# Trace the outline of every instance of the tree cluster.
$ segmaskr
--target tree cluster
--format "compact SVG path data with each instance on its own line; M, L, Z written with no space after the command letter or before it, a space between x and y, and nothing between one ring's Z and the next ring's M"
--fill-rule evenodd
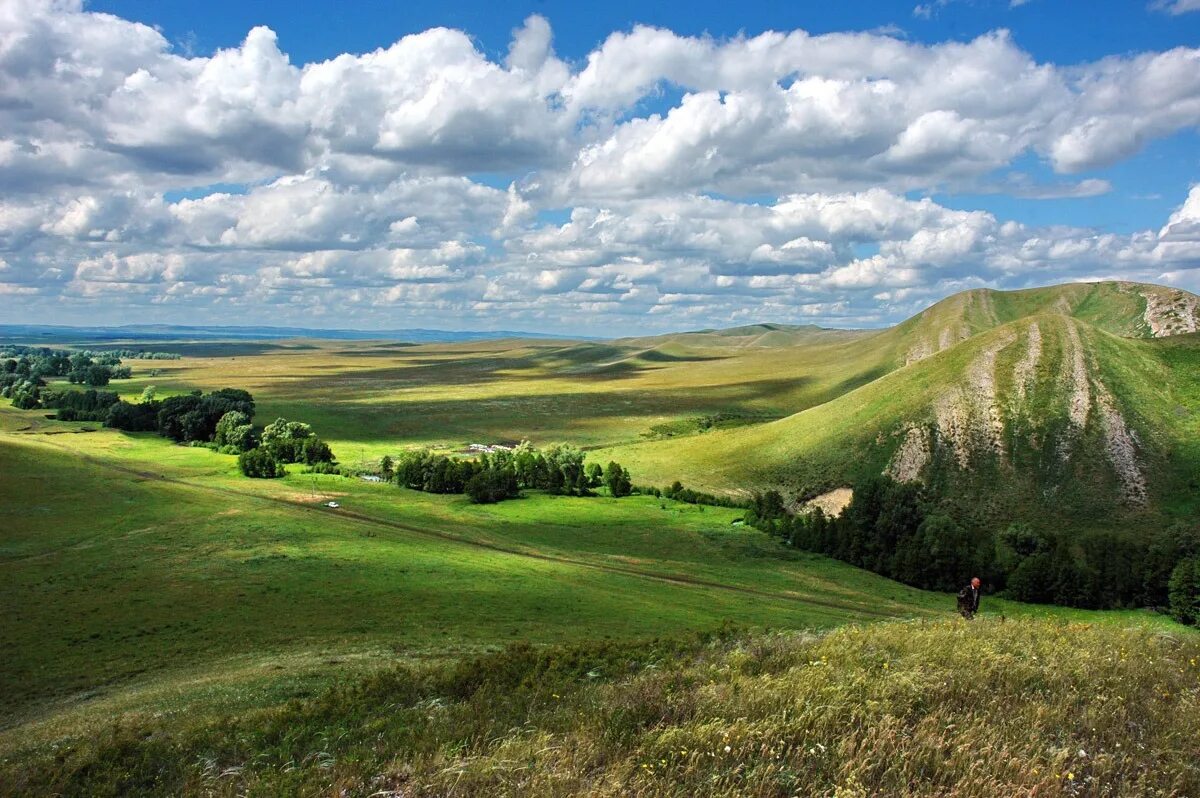
M476 503L490 503L518 496L522 488L543 490L551 493L582 496L593 495L593 489L605 486L613 497L627 496L633 491L629 472L613 461L605 469L596 463L587 463L583 451L571 445L555 444L541 451L525 441L510 451L502 450L482 454L476 459L439 455L427 449L406 452L393 462L390 457L381 461L380 476L389 480L393 478L400 486L431 493L453 494L464 493Z
M157 401L154 389L148 387L139 403L117 401L108 408L106 426L133 432L152 431L177 442L210 446L224 453L239 455L239 466L246 476L271 478L285 475L284 464L302 463L317 471L327 471L335 468L335 458L329 446L316 435L308 424L279 418L260 430L253 425L255 403L251 394L244 390L227 388L204 394L198 391Z
M973 576L980 576L989 590L1001 591L1015 600L1090 608L1151 607L1163 609L1183 606L1182 617L1196 617L1185 608L1200 589L1189 563L1200 557L1200 525L1177 524L1160 529L1145 539L1121 532L1095 531L1065 535L1015 523L997 534L962 523L950 511L929 499L920 486L875 476L855 486L853 499L839 518L829 519L818 510L793 516L788 513L781 495L773 491L755 497L747 514L747 523L784 539L800 549L825 554L916 587L944 591L957 590Z
M119 360L180 360L182 356L176 353L125 349L118 349L116 350L106 350L98 352L88 352L94 357L104 357L115 358Z
M106 420L111 408L119 399L118 393L90 389L82 391L72 390L57 391L49 389L42 389L40 400L42 407L56 409L56 419L63 421L97 421L102 422Z
M11 399L14 406L23 409L35 409L41 407L54 407L42 401L42 390L47 384L47 378L65 378L73 384L83 384L94 388L104 386L114 379L128 379L131 375L131 368L121 365L120 358L111 354L97 355L84 351L71 353L45 347L10 346L0 353L0 396Z

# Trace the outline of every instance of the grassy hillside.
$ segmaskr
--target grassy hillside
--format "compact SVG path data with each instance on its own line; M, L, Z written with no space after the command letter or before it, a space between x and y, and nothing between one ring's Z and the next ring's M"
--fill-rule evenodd
M901 326L861 343L883 342L891 352L911 352L916 342L961 322L964 337L826 403L770 423L687 438L626 445L601 453L618 459L645 480L664 485L675 478L702 489L727 492L772 486L803 497L848 484L870 474L887 473L900 480L921 480L946 497L968 497L987 514L1004 519L1053 516L1075 523L1125 523L1133 519L1193 516L1199 509L1195 482L1200 465L1196 441L1200 426L1200 337L1192 335L1154 339L1121 337L1105 328L1132 330L1134 301L1126 287L1104 285L1048 289L1010 294L972 292L949 299ZM1105 316L1097 308L1103 304L1114 309ZM1103 326L1088 322L1103 317Z
M268 705L344 677L401 661L453 657L521 640L535 643L643 637L717 628L728 622L757 627L828 627L850 621L919 616L947 611L947 597L915 590L824 558L785 550L755 530L730 524L739 513L640 497L583 499L536 494L495 506L470 506L462 496L435 496L340 477L293 474L280 481L249 481L237 474L233 456L173 445L158 437L125 435L86 424L35 424L39 413L0 410L0 495L6 518L0 537L0 649L0 750L91 728L98 719L145 710L198 712L211 707ZM319 505L332 497L341 500L337 513Z
M0 789L67 795L170 794L175 795L640 796L1006 796L1193 795L1200 791L1200 639L1191 633L1166 634L1116 625L992 620L850 626L822 636L792 632L746 637L720 636L690 643L592 646L538 651L521 647L454 666L400 668L287 706L209 722L148 718L0 768Z

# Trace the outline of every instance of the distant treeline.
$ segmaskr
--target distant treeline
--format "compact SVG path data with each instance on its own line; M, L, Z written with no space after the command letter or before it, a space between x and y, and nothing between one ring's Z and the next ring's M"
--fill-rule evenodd
M131 375L130 367L122 366L119 358L108 354L96 356L85 352L70 353L47 348L15 347L0 353L0 396L11 399L14 406L24 410L47 406L42 400L42 391L47 386L46 378L66 377L69 382L94 387L106 386L112 379L128 379Z
M94 357L116 358L120 360L181 360L181 355L176 353L123 349L116 350L104 350L86 353Z
M684 487L679 481L675 481L671 486L662 489L655 487L638 487L634 489L637 493L665 498L690 504L715 506L731 508L747 509L751 506L748 502L730 497L711 494Z
M593 489L605 486L613 497L627 496L633 491L628 471L613 461L603 468L597 462L587 463L585 453L573 446L558 443L540 451L525 441L510 451L502 450L481 454L478 459L444 456L425 449L405 453L395 461L386 456L381 463L380 476L410 489L434 493L465 494L475 503L491 503L519 496L521 488L537 489L559 494L583 496L593 495Z
M987 587L1015 600L1089 608L1151 607L1170 610L1181 622L1196 623L1200 598L1200 523L1177 523L1157 530L1147 538L1111 531L1056 533L1014 523L998 534L964 524L928 498L920 485L876 476L855 486L852 501L838 518L830 519L818 510L791 516L780 493L773 491L755 496L747 514L746 522L781 538L800 549L825 554L916 587L942 591L959 590L971 576L980 575Z

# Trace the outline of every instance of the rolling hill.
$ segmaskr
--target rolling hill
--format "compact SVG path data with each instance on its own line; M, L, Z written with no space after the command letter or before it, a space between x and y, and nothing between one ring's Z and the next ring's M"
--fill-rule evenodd
M677 479L695 487L729 493L775 487L800 500L881 472L901 481L921 481L945 497L969 503L980 517L1066 516L1074 522L1125 523L1128 519L1194 511L1199 449L1196 444L1200 411L1198 297L1179 290L1125 282L1058 286L1014 292L975 290L952 296L898 326L845 343L852 375L868 364L883 373L834 398L771 423L619 447L606 452L655 485Z

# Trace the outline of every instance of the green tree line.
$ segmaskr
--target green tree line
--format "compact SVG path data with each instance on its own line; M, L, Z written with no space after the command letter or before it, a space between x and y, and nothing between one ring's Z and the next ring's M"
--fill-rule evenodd
M951 511L933 501L917 483L899 483L883 476L866 479L854 487L853 499L838 518L828 518L819 509L792 516L776 490L754 496L745 521L804 550L821 553L917 587L942 591L956 591L973 576L981 576L987 588L1017 600L1089 608L1149 607L1169 611L1183 623L1197 623L1200 610L1200 524L1181 522L1163 527L1142 538L1126 532L1098 530L1067 535L1016 523L997 533L960 521Z
M517 497L523 488L542 490L557 494L583 496L594 495L594 490L604 486L614 498L628 495L634 490L629 472L617 463L611 461L606 468L587 461L582 450L568 444L554 444L541 451L525 441L513 449L481 454L477 459L439 455L427 449L406 452L393 462L390 457L381 462L381 476L406 488L432 493L465 494L475 503L491 503Z

